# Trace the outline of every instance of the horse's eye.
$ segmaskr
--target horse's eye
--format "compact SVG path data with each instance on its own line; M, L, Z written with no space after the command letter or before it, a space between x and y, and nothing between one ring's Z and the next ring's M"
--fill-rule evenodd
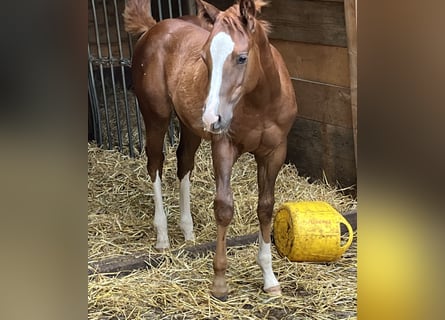
M238 55L237 60L237 64L244 64L248 61L247 60L248 57L246 53L241 53L243 54Z

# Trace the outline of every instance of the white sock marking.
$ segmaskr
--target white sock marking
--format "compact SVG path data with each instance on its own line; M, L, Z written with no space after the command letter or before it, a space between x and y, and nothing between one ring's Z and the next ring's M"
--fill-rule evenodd
M203 116L203 122L208 129L212 124L218 120L219 93L221 88L224 64L227 58L233 50L234 47L234 43L229 35L224 32L220 32L215 35L211 42L210 49L212 60L212 71L209 94L206 100L206 107Z
M183 178L180 182L180 209L181 215L180 226L183 233L186 241L195 239L193 231L193 220L191 215L190 204L190 172L188 172Z
M262 270L264 282L264 286L263 289L265 290L272 287L280 285L274 274L272 268L271 245L271 243L265 243L262 236L261 229L259 232L259 250L257 258L257 262L260 266Z
M155 247L158 249L165 249L169 248L169 243L167 225L167 220L166 215L164 211L163 205L162 192L161 181L159 176L159 172L157 170L155 180L153 184L154 196L155 209L154 224L157 230L157 242Z

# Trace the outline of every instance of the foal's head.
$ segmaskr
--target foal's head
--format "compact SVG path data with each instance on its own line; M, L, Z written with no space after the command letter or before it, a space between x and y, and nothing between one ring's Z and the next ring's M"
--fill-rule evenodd
M263 1L243 0L224 11L219 10L213 6L201 0L197 0L199 15L213 24L213 28L206 43L203 48L202 58L208 68L209 80L208 94L205 103L202 119L205 130L214 133L222 133L227 131L230 125L234 108L243 95L254 88L259 76L258 53L255 49L254 35L258 22L255 17L258 9L265 4Z

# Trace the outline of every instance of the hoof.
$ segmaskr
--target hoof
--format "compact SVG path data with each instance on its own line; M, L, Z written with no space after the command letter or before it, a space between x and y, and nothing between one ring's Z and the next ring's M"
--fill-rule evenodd
M278 286L269 287L271 288L264 289L264 292L271 295L278 296L282 295L281 289L280 285L276 285Z
M156 242L155 249L162 252L167 251L170 247L169 239L168 238L158 237Z
M225 294L219 295L221 294L215 294L212 292L211 291L211 296L216 299L222 302L226 302L228 298L228 294L227 293Z
M155 247L155 249L159 252L163 253L167 252L170 248L169 244L168 243L166 244L164 243L160 244L162 243L157 243Z
M196 244L196 243L194 239L190 240L185 240L185 244L188 246L192 246Z
M194 243L195 241L195 236L193 232L189 233L184 233L184 238L187 243L191 242Z

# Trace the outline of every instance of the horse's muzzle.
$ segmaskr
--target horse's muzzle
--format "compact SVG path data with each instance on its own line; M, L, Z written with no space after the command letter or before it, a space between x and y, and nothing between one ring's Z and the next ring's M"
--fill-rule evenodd
M209 125L204 122L204 130L213 134L219 134L223 133L227 131L230 124L230 122L224 122L221 117L222 116L218 116L216 121L215 121Z
M224 121L221 115L212 113L213 112L205 112L202 119L203 123L204 130L208 132L210 132L216 134L220 133L226 130L228 126L228 123Z

